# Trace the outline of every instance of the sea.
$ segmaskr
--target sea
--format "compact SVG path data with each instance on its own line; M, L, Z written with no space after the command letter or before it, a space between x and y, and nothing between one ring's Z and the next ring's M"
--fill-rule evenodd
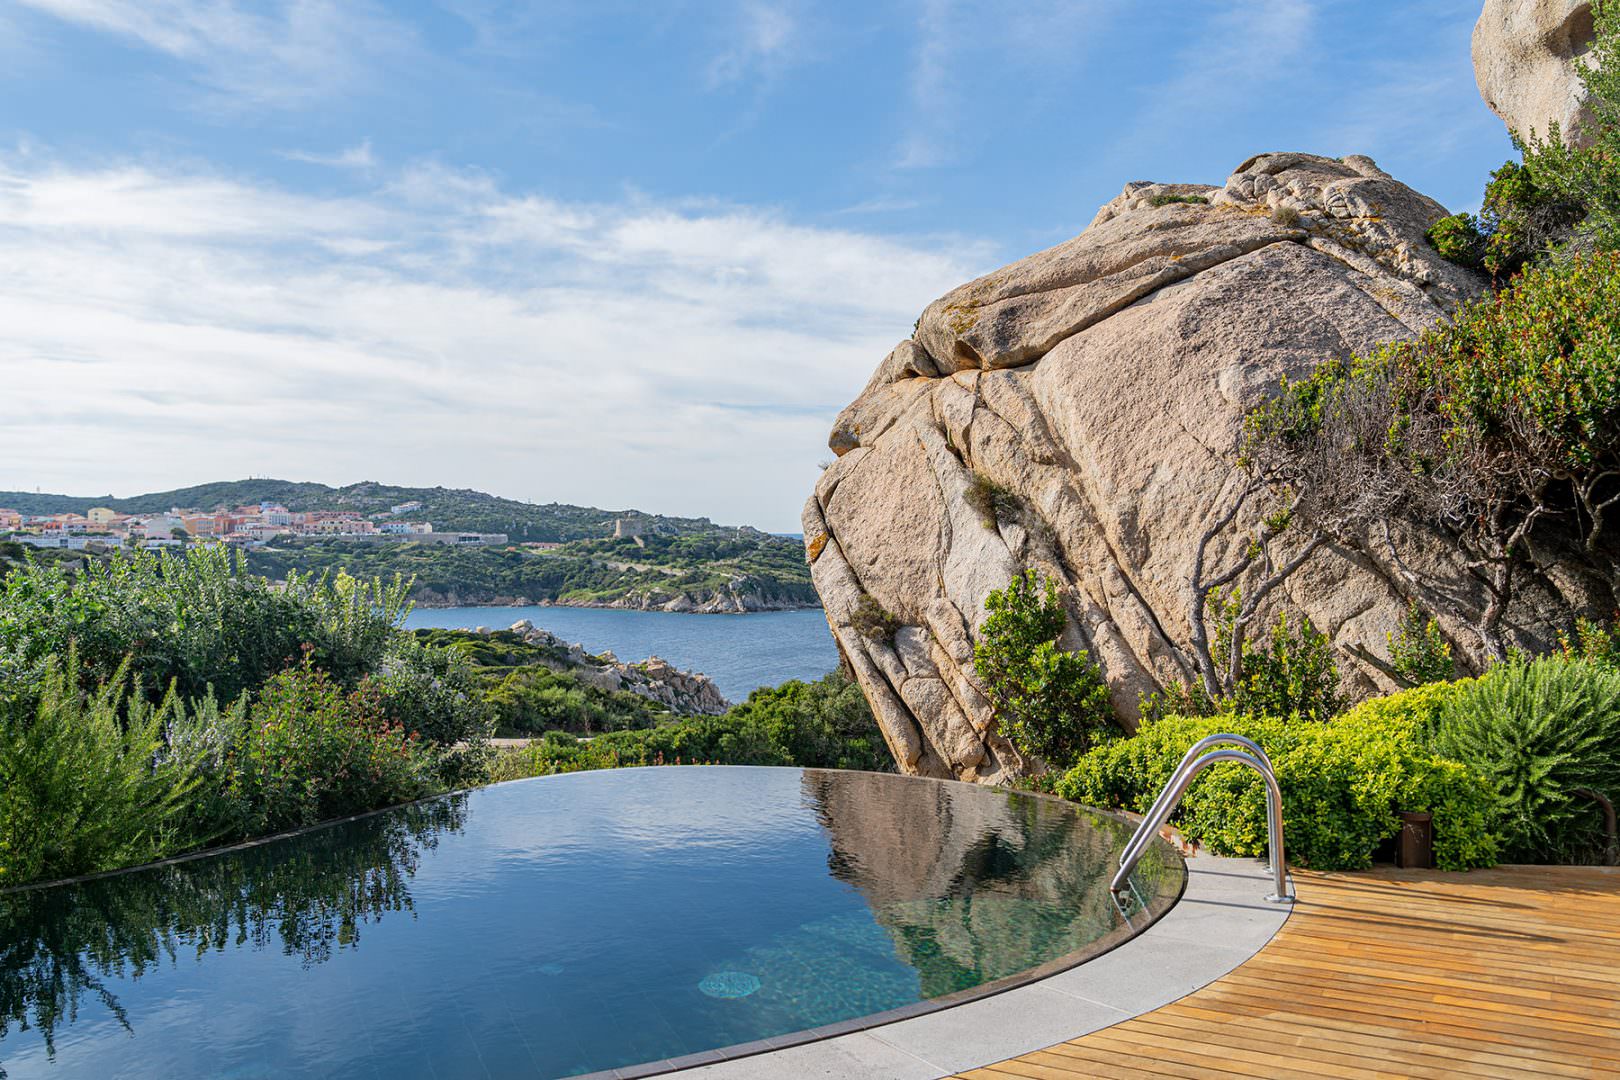
M823 612L819 609L741 614L698 614L549 606L415 608L405 621L406 628L505 628L522 619L595 653L611 651L623 662L637 662L655 654L680 668L702 672L712 678L727 699L738 703L756 688L776 685L791 679L814 680L837 668L838 658Z

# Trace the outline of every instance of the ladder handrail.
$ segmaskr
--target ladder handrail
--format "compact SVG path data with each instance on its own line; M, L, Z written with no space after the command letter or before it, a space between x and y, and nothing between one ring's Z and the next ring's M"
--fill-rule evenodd
M1212 764L1227 761L1245 764L1261 775L1267 787L1269 853L1275 891L1265 899L1272 902L1287 903L1292 901L1287 885L1280 791L1273 769L1262 753L1257 755L1234 749L1212 750L1179 767L1121 855L1119 868L1111 883L1111 891L1116 895L1124 891L1129 882L1129 877L1146 849L1148 842L1164 824L1196 777ZM1241 737L1226 736L1235 741Z
M1213 746L1230 744L1239 746L1247 750L1268 769L1272 768L1271 762L1259 744L1248 738L1231 733L1216 733L1199 740L1184 755L1144 818L1152 818L1160 812L1161 806L1182 775L1205 750ZM1136 849L1145 847L1152 838L1152 833L1145 834L1140 832L1134 835L1121 855L1121 862L1128 858L1134 862L1139 853Z

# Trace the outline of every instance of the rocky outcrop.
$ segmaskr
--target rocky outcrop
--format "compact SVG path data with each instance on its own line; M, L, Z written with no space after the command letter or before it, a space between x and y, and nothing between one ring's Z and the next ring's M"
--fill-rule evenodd
M1555 121L1565 136L1577 131L1585 115L1584 90L1573 63L1577 57L1586 57L1594 38L1592 6L1589 0L1487 0L1472 35L1472 54L1477 83L1488 106L1520 137L1547 137L1550 123Z
M1031 768L1000 735L971 661L987 595L1027 566L1061 580L1070 617L1062 645L1088 649L1103 671L1120 717L1133 724L1139 695L1189 679L1189 584L1201 538L1238 476L1232 456L1242 416L1285 377L1430 327L1483 288L1483 281L1438 257L1423 236L1445 208L1389 177L1369 159L1272 153L1244 161L1222 186L1131 184L1078 237L962 286L929 305L911 338L892 350L860 397L838 417L829 443L837 455L804 508L803 527L814 580L838 645L865 691L899 765L909 773L1003 782ZM1352 694L1391 687L1377 660L1408 602L1397 570L1355 551L1322 549L1274 595L1272 609L1302 612L1335 640ZM1588 586L1572 579L1525 592L1507 620L1523 641L1546 640L1549 612ZM1479 589L1445 543L1413 534L1422 568L1462 598ZM893 637L862 634L858 612L876 602L901 623ZM985 484L998 486L1011 510L984 512ZM1467 664L1473 641L1463 627L1444 624Z
M623 663L611 652L595 655L589 653L579 644L565 641L548 631L534 627L529 620L520 620L508 628L529 644L544 647L557 658L553 669L569 672L582 681L603 690L630 692L658 703L677 715L717 715L727 711L730 705L710 678L704 674L682 670L655 656L634 665ZM488 628L480 627L476 632L489 634Z

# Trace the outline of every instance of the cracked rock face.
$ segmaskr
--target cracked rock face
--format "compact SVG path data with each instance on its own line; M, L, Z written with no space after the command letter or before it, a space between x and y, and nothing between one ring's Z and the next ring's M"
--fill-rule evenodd
M1278 153L1244 162L1223 186L1131 184L1078 237L964 285L928 306L913 337L892 350L861 395L839 416L829 442L837 455L804 508L803 525L813 576L837 643L867 693L897 762L908 773L1005 783L1032 768L997 731L990 706L973 672L972 653L987 594L1028 566L1064 582L1070 621L1061 645L1087 649L1102 668L1120 716L1134 723L1139 695L1188 678L1188 584L1198 542L1226 480L1241 418L1286 376L1430 327L1483 287L1481 279L1438 258L1422 235L1445 208L1387 176L1371 160ZM1275 595L1278 606L1302 612L1335 639L1352 693L1390 687L1386 677L1348 651L1360 644L1382 654L1406 607L1388 572L1364 556L1323 549ZM1008 490L1018 507L987 522L969 495L976 474ZM867 594L903 624L892 637L866 637L851 622ZM1428 543L1427 568L1467 591L1466 575L1444 545Z
M1589 0L1487 0L1472 35L1472 55L1478 87L1487 105L1520 137L1547 137L1550 123L1556 122L1566 139L1585 118L1584 90L1573 64L1576 58L1587 57L1594 38L1592 6Z

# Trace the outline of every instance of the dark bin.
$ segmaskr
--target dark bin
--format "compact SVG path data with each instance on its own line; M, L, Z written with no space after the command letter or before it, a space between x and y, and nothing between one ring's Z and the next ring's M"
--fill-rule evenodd
M1432 814L1424 812L1399 812L1401 826L1396 845L1396 865L1401 868L1428 869L1434 867Z

